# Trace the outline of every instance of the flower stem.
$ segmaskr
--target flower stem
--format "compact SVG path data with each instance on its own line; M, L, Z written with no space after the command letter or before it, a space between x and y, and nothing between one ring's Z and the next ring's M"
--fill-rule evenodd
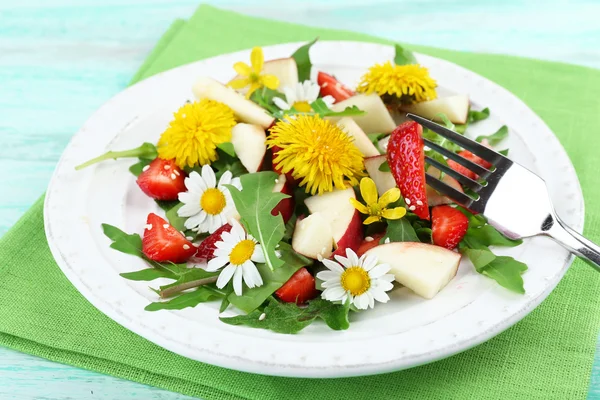
M160 298L166 298L171 297L176 294L185 290L205 285L216 282L219 276L215 276L213 277L205 278L183 283L179 285L173 286L166 289L160 291Z
M82 164L75 167L76 170L80 170L96 163L107 160L111 159L124 158L141 158L153 160L158 157L158 153L155 145L151 143L145 142L140 146L136 148L128 150L120 151L110 151L100 156L90 160Z

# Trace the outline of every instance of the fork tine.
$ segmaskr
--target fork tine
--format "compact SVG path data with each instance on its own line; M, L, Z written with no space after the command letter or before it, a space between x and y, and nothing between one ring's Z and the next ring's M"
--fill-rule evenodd
M445 138L459 145L463 148L484 159L492 164L496 164L505 158L504 156L466 137L429 120L413 114L408 113L407 117Z
M483 177L487 177L491 172L485 168L471 161L464 158L456 153L453 152L426 139L423 139L424 144L430 148L436 151L446 157L456 162L474 172L478 175Z
M484 186L477 182L463 175L449 167L443 164L436 160L426 156L425 158L426 162L447 174L457 180L461 184L471 189L476 191L482 188Z
M432 176L426 173L426 181L428 185L442 194L449 197L456 202L468 208L472 207L471 206L476 200L457 190L451 187L443 182Z

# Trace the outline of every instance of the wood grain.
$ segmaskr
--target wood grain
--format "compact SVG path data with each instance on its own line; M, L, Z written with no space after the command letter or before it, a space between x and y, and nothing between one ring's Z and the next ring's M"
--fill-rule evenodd
M0 236L6 231L44 191L57 161L71 136L96 109L125 86L160 36L174 19L190 16L197 5L197 0L19 0L0 0L0 172ZM469 51L502 53L574 63L600 68L600 3L587 0L559 1L507 0L503 1L441 0L410 1L374 0L285 1L265 0L222 0L212 4L249 14L326 27L355 30L406 42ZM0 399L184 399L188 397L50 362L0 348ZM600 399L600 358L597 353L589 399Z

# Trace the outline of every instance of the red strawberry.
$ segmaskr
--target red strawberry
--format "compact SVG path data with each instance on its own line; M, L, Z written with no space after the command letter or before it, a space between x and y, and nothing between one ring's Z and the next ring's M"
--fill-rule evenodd
M154 199L159 200L178 200L178 193L187 191L184 183L185 173L175 164L174 160L167 160L156 158L144 170L137 179L137 184L145 194Z
M466 234L468 226L468 218L459 210L446 205L432 207L432 238L434 244L452 250L457 246Z
M334 77L328 74L323 72L318 73L317 81L321 89L320 90L321 96L324 97L328 95L332 96L335 100L335 102L339 102L353 96L354 92L345 86L344 86Z
M491 168L492 164L481 158L466 150L462 150L457 154L485 168ZM474 180L478 179L478 175L472 171L452 160L448 160L448 166L461 174Z
M417 123L412 121L408 121L398 126L391 134L388 145L387 159L392 174L404 198L408 200L407 205L416 215L423 219L429 220L429 211L426 191L424 154L422 136L422 127Z
M196 247L179 232L162 218L154 213L150 213L147 218L147 224L144 233L142 243L142 251L149 259L160 262L164 262L169 261L175 263L183 263L196 253Z
M284 285L275 292L278 298L287 303L295 302L301 304L318 296L318 291L316 290L314 277L310 274L306 268L302 268L297 271L292 276Z
M196 252L195 257L209 260L215 257L213 253L216 249L216 242L221 241L223 232L230 232L232 226L229 224L225 224L218 229L205 239L202 241Z
M360 257L369 250L379 245L379 241L385 236L385 231L380 233L373 234L369 237L365 238L358 248L356 252L357 256ZM369 238L372 240L367 240L367 238Z

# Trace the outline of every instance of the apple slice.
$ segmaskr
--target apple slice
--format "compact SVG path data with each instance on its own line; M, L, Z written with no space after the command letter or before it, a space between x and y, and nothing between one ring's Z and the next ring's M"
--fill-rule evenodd
M378 141L378 146L382 151L387 153L388 144L390 139L390 135L387 136L383 138Z
M265 110L242 95L234 90L208 77L202 77L196 81L192 89L195 95L199 99L205 98L223 103L231 108L238 119L242 122L259 125L264 129L269 128L274 121L274 118L268 115Z
M387 162L386 154L373 157L365 158L364 162L366 170L371 178L375 182L378 192L379 196L383 195L386 191L397 186L394 178L390 171L387 172L381 171L379 169L382 163Z
M354 138L354 143L361 152L365 157L371 157L380 155L380 153L375 146L364 132L352 118L348 117L344 117L339 120L337 124L350 136Z
M293 195L293 191L292 186L287 180L285 174L281 174L278 178L272 192L280 192L284 194L291 196L284 199L279 202L272 211L271 214L277 216L275 215L281 214L285 224L288 222L294 213L295 203Z
M265 143L266 139L266 135L264 130L261 126L257 125L242 123L238 123L233 127L231 132L232 136L231 140L236 154L245 168L251 173L257 172L260 168L262 164L267 148Z
M347 247L356 251L362 242L363 238L362 223L359 213L350 202L350 198L356 198L353 187L342 190L336 190L320 195L316 195L305 199L305 203L311 214L317 213L322 215L329 223L332 235L337 248L333 255L341 254L345 256Z
M456 274L461 258L460 254L438 246L428 244L412 242L395 242L387 244L380 245L366 252L364 256L375 255L379 262L389 264L396 281L412 290L418 295L428 299L433 298Z
M282 58L265 61L263 67L262 74L267 74L276 76L279 80L279 85L278 90L281 91L286 87L294 87L299 82L298 77L298 73L296 61L291 57L287 58ZM247 92L247 87L239 90L237 92L244 94ZM236 75L232 80L240 79L243 76Z
M319 259L319 257L328 258L332 255L332 250L334 243L330 222L322 213L314 213L303 219L297 221L292 239L292 248L298 253L310 258Z
M399 106L402 111L413 113L428 119L431 119L437 121L441 121L438 114L442 113L446 115L451 122L457 124L465 124L467 120L469 108L469 97L466 95L456 95L448 97L407 105Z
M331 108L335 111L343 111L346 107L356 106L361 110L367 113L360 116L354 116L353 119L366 134L373 133L390 133L397 127L394 121L380 97L376 94L367 95L361 94L354 96L335 104ZM335 121L339 121L339 117L328 117Z
M440 194L434 189L427 184L426 189L428 204L431 207L439 205L450 204L455 202L448 197ZM449 175L445 174L441 179L441 181L452 187L462 193L464 193L462 186L458 181ZM428 174L439 179L441 173L436 167L430 166L427 170Z

